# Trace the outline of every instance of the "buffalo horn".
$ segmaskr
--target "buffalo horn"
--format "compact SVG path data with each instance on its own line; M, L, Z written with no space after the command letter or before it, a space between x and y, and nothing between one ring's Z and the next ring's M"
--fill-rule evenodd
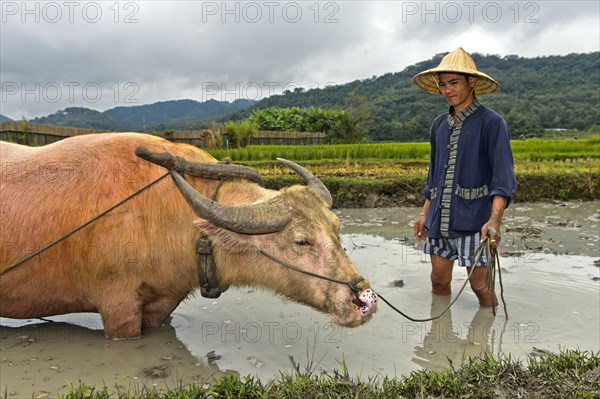
M185 161L185 173L198 177L212 179L246 179L254 182L264 187L264 182L260 174L254 169L245 166L224 164L220 163L206 163ZM179 165L179 161L177 157L168 152L153 152L144 147L138 147L135 151L136 155L141 158L170 170L176 169Z
M300 175L304 180L306 185L313 190L320 196L324 199L331 209L333 202L331 194L325 185L321 181L305 168L291 161L281 158L277 158L278 161L290 168Z
M291 220L291 215L284 199L279 195L267 201L251 205L237 206L232 206L219 204L206 198L199 193L177 172L171 172L175 182L188 202L199 216L208 220L217 226L227 230L243 234L267 234L283 230Z

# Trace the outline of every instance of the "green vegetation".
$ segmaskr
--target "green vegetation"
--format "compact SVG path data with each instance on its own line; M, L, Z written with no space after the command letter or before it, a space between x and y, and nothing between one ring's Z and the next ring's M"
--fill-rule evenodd
M434 117L446 111L446 103L440 96L427 94L412 84L414 74L438 65L444 54L437 54L432 58L410 66L401 71L308 90L298 88L280 95L273 95L255 103L241 98L231 103L210 100L202 104L190 100L168 101L133 107L118 107L100 113L86 108L71 108L31 121L35 123L118 131L133 130L141 131L198 130L208 128L211 121L216 121L221 126L226 121L247 119L253 112L274 107L308 109L312 107L334 110L348 110L361 120L358 131L370 141L426 141L431 123ZM505 56L472 54L478 68L492 76L500 83L501 90L481 98L482 103L492 108L505 118L515 138L554 137L572 133L562 131L567 128L579 132L591 129L600 129L600 95L597 70L600 62L600 51L586 54L525 58L514 55ZM365 101L356 103L356 95Z
M429 143L382 143L380 144L364 144L356 145L348 144L301 146L281 146L277 145L251 146L243 149L223 150L214 150L210 153L217 158L229 157L234 161L268 161L280 157L296 161L331 160L344 161L391 160L429 160ZM600 137L578 140L513 140L511 144L516 161L563 161L567 159L600 159Z
M231 121L226 123L225 126L227 130L227 137L230 143L234 147L246 147L251 143L252 139L256 134L259 128L257 123L253 121L247 120L235 122Z
M424 187L429 163L429 143L386 143L382 144L354 144L299 146L250 146L245 148L229 150L210 150L211 154L218 159L229 157L235 162L256 168L265 178L267 187L277 189L295 183L300 183L300 179L275 159L281 157L298 162L309 169L323 181L332 193L335 207L356 207L422 205L420 190ZM518 186L514 201L565 200L591 200L600 198L600 136L587 139L577 140L516 140L512 142Z
M278 107L271 107L263 109L255 109L250 115L249 120L256 122L261 130L276 131L316 132L327 132L331 129L335 120L346 111L340 110L323 109L316 107L301 108L297 107L284 108Z
M233 161L261 161L274 160L277 156L295 161L328 160L344 161L348 159L356 161L360 160L405 159L429 159L429 143L387 143L385 144L363 144L357 145L351 144L296 146L292 145L288 146L271 145L259 146L253 146L239 150L220 150L210 151L218 159L225 156L231 157Z
M500 83L501 91L482 97L482 104L492 108L505 118L515 138L544 137L557 134L556 130L545 129L569 129L586 130L598 127L600 112L600 93L598 89L598 80L594 72L598 70L600 52L585 54L570 54L566 56L551 56L532 58L524 58L514 55L504 56L472 54L478 68L495 78ZM296 106L303 107L318 106L324 108L343 107L346 96L353 91L365 97L372 110L372 124L368 130L367 135L371 141L427 141L430 126L434 117L446 111L446 103L440 96L428 94L416 87L412 82L412 77L419 72L437 66L445 54L438 54L431 59L408 67L402 71L376 76L339 85L333 85L322 89L298 90L282 95L274 95L255 104L252 108L283 107Z
M511 144L515 155L515 159L533 161L563 161L569 159L573 160L582 159L600 159L600 136L581 140L514 140Z
M344 109L323 109L316 107L301 108L296 106L288 108L274 107L262 109L255 109L250 115L249 120L256 123L261 130L274 131L307 132L323 132L327 134L328 143L360 143L366 140L365 133L371 122L371 111L365 98L352 91L346 97L344 103Z
M341 361L342 371L319 373L308 366L304 371L292 360L295 371L293 375L282 373L277 379L264 382L255 377L247 376L241 379L230 374L208 386L191 385L170 390L150 387L137 392L125 391L121 388L114 391L106 387L99 388L82 385L59 398L68 399L101 399L114 398L166 399L237 398L244 399L263 398L356 398L373 399L404 398L543 398L547 399L562 398L598 398L600 394L600 352L573 350L565 350L557 354L548 353L540 357L529 356L526 363L507 355L468 359L461 367L443 371L415 371L398 379L385 376L362 381L360 377L351 377Z

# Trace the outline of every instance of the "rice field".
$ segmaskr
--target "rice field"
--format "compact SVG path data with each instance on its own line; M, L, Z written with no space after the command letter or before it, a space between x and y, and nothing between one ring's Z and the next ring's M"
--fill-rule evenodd
M421 143L388 143L366 144L314 145L305 146L291 145L258 145L232 149L218 149L210 150L211 154L218 159L228 157L235 161L242 161L246 162L275 160L278 156L296 161L319 160L355 161L392 159L397 160L426 160L429 156L429 143L423 142ZM526 161L580 159L600 159L600 137L575 140L566 139L544 140L512 140L511 144L515 159Z
M211 154L218 159L229 157L235 162L254 167L266 176L285 174L275 158L280 157L295 161L310 169L314 173L320 176L372 178L386 178L401 175L420 176L427 175L429 152L429 143L382 143L373 144L318 145L306 146L279 146L275 145L251 146L244 148L210 150ZM511 144L515 161L515 173L520 174L559 173L585 173L600 171L600 137L579 140L513 140Z
M308 169L323 181L333 194L335 207L400 206L417 206L421 204L420 190L425 185L429 163L429 143L380 143L372 144L292 146L267 145L225 150L209 150L218 159L229 158L234 162L257 169L265 178L267 187L277 189L293 183L299 183L300 179L295 173L278 162L275 158L280 157L295 161ZM579 139L547 139L511 140L518 187L514 201L567 200L588 200L600 198L600 135L591 138Z

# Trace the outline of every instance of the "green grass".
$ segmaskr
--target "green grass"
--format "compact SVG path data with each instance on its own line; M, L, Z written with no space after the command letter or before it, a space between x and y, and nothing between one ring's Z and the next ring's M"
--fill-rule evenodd
M531 356L524 362L509 355L494 357L490 355L480 358L470 358L460 367L442 371L419 370L398 378L385 376L369 378L365 381L358 377L350 376L344 362L340 362L342 369L324 373L317 373L313 364L302 370L292 358L295 373L282 373L275 379L264 382L250 375L242 378L229 374L209 386L182 386L172 389L148 388L133 392L106 387L98 388L81 384L78 388L72 387L69 393L58 398L67 399L87 399L128 398L153 399L252 398L359 398L372 399L405 398L539 398L549 399L560 398L600 398L600 352L573 350L564 350L557 354L550 353L539 357Z
M235 162L274 161L278 156L295 161L306 161L327 160L336 162L386 160L427 160L429 156L429 143L384 143L382 144L355 144L297 146L258 145L227 150L223 149L210 150L210 153L218 159L229 157ZM600 159L600 137L575 140L559 139L544 140L540 139L522 140L512 140L511 144L516 161L531 161L535 162L543 160L552 161L587 159Z
M418 206L423 202L419 192L425 184L429 163L429 143L386 143L382 144L362 144L299 146L253 146L239 149L210 151L218 160L228 156L235 162L255 168L264 176L268 188L279 189L287 185L301 183L300 179L290 170L282 166L275 158L280 157L296 161L320 178L334 195L334 207L404 206ZM600 139L597 135L590 138L574 140L566 139L547 139L511 140L514 156L518 187L514 201L565 200L591 200L600 198Z
M262 146L258 145L243 148L210 150L210 153L218 159L229 157L234 161L262 161L275 160L278 156L295 161L320 160L326 159L339 161L350 160L387 159L426 159L429 155L429 143L387 143L385 144L349 144L300 146L292 145L266 145Z

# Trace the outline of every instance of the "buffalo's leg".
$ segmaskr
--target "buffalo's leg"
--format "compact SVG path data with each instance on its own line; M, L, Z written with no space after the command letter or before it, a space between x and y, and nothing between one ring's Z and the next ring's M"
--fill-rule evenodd
M132 339L141 337L142 313L142 309L140 299L135 295L127 296L121 294L103 298L98 308L102 318L105 334L107 338L118 339ZM113 290L107 290L109 293Z
M156 328L161 326L164 321L178 305L181 301L171 298L164 297L145 304L143 308L142 325L145 328Z

